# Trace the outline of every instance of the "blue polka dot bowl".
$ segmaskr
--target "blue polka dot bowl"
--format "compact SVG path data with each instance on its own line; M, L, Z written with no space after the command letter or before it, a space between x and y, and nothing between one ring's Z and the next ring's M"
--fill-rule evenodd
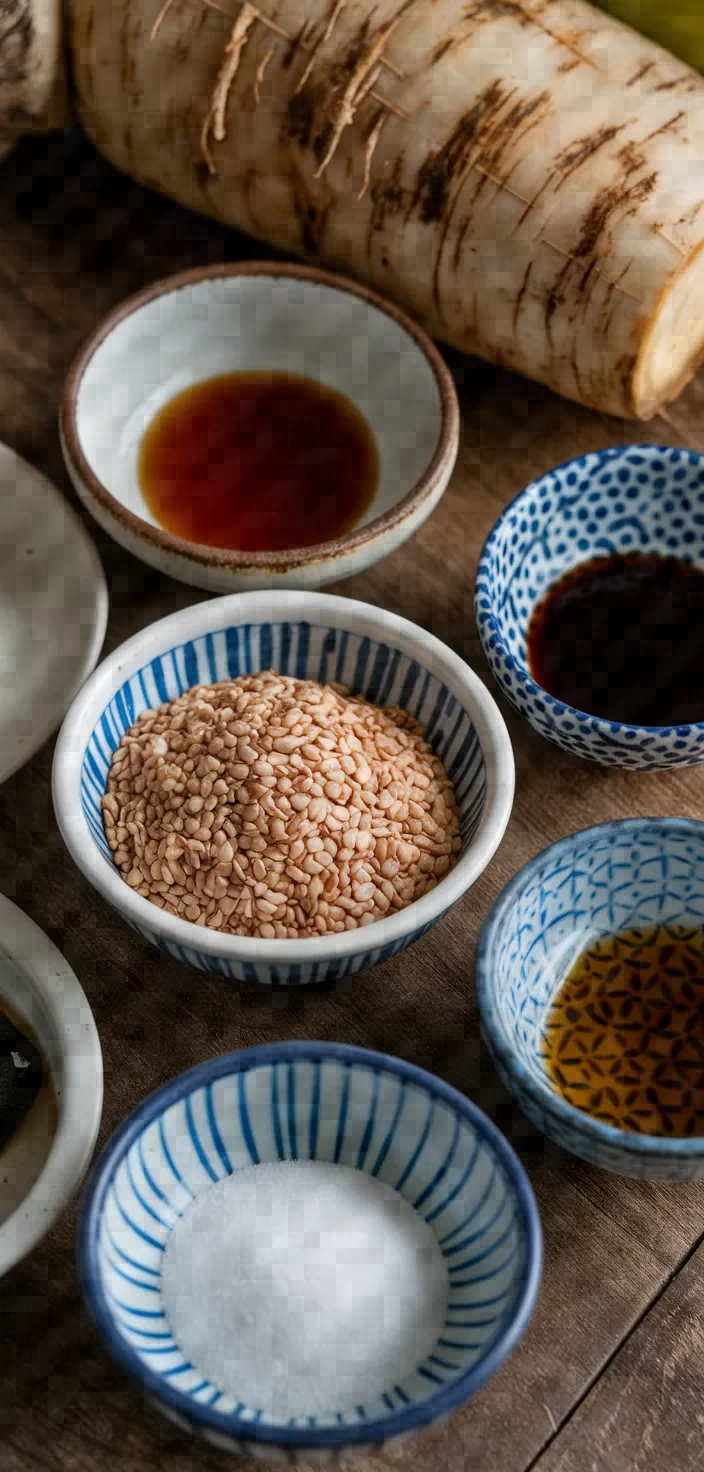
M545 1067L543 1049L546 1022L553 1000L578 957L602 936L641 928L690 926L700 931L704 925L704 823L695 820L640 818L613 822L579 832L547 848L519 871L498 898L483 927L477 957L477 991L482 1030L503 1081L530 1120L562 1148L597 1166L627 1176L671 1181L704 1179L704 1137L676 1138L623 1131L576 1108L560 1095Z
M425 934L464 894L488 865L502 838L511 811L514 787L514 763L509 735L495 701L479 677L454 652L420 627L371 605L315 592L267 590L216 598L179 611L143 630L108 656L79 693L62 727L54 758L53 797L58 822L69 851L90 882L142 937L175 959L229 978L278 986L331 982L392 957ZM410 905L360 929L295 940L244 937L197 925L158 907L129 887L114 863L102 825L101 805L113 753L141 712L174 698L196 684L206 684L268 669L296 677L343 684L380 706L399 705L419 720L453 782L460 810L461 848L455 865L437 885Z
M600 719L575 709L548 694L531 676L527 652L527 636L533 611L551 586L576 566L600 556L637 552L674 556L704 567L704 456L694 452L648 446L628 446L588 454L552 471L525 488L502 513L488 537L480 560L475 589L475 612L481 641L495 679L516 710L544 737L575 756L609 766L655 770L704 760L704 722L677 727L643 727Z
M214 1059L183 1074L142 1102L109 1142L90 1183L79 1231L79 1259L84 1296L98 1331L117 1362L139 1383L150 1401L181 1428L199 1433L214 1446L273 1462L332 1463L354 1451L369 1452L445 1416L485 1383L520 1339L533 1310L541 1273L541 1229L533 1195L519 1160L491 1122L460 1093L421 1069L385 1055L335 1043L295 1042L261 1046ZM293 1159L322 1161L360 1170L401 1194L427 1222L445 1258L449 1287L445 1322L432 1349L413 1370L381 1384L359 1405L330 1405L328 1411L281 1420L224 1392L183 1355L165 1315L161 1291L161 1261L172 1228L188 1207L227 1175L253 1165Z

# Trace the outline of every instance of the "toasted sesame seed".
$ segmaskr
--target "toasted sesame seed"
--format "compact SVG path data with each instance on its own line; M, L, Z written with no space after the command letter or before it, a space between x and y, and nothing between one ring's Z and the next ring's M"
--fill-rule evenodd
M231 933L281 939L337 933L368 925L432 889L451 868L461 847L458 809L452 784L415 719L397 709L382 710L336 687L268 672L190 689L173 701L143 714L115 751L102 807L105 832L116 864L131 889L189 922Z

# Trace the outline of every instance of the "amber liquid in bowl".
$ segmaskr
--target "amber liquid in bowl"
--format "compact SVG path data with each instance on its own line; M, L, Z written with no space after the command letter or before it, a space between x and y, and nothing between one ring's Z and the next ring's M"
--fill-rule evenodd
M552 1004L545 1027L543 1044L546 1069L560 1095L576 1108L614 1127L648 1135L687 1138L704 1135L704 933L697 927L657 926L599 938L573 965Z
M244 552L278 552L332 541L354 528L369 509L379 482L379 460L375 440L364 416L346 396L305 377L276 372L224 374L182 391L163 407L145 431L138 458L138 476L144 499L157 523L172 535L202 545Z

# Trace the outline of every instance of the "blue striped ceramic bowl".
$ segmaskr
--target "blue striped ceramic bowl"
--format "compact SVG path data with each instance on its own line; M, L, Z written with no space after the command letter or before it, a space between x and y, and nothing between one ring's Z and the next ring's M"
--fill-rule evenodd
M79 693L64 723L56 749L53 778L54 805L65 843L88 879L143 937L179 960L234 978L277 984L320 982L347 975L390 957L424 934L467 890L490 861L504 833L513 800L514 766L509 737L497 706L476 674L445 645L417 626L374 607L343 598L316 593L270 591L225 597L200 603L152 625L110 654ZM453 780L461 810L462 849L457 866L431 891L409 907L363 929L299 942L243 938L207 930L166 913L129 889L114 865L102 827L100 807L112 755L123 734L143 710L169 700L196 683L215 681L272 667L282 673L326 681L340 681L379 705L401 705L426 726L428 736Z
M442 1417L481 1386L506 1357L523 1332L535 1303L541 1270L541 1230L533 1195L520 1163L496 1127L461 1094L417 1067L384 1055L335 1044L300 1042L263 1046L216 1059L188 1071L144 1101L111 1140L91 1181L81 1221L79 1254L84 1295L98 1329L117 1361L138 1380L153 1403L185 1429L195 1429L214 1445L274 1460L333 1460L354 1447L367 1450ZM281 1421L266 1418L256 1405L236 1403L185 1361L170 1332L160 1298L160 1265L170 1229L192 1200L228 1173L249 1165L285 1159L315 1159L361 1169L400 1191L431 1225L445 1256L451 1285L445 1326L433 1352L400 1383L380 1384L373 1400L355 1408L331 1406L328 1415Z
M675 727L646 727L599 719L564 704L537 684L529 671L527 637L533 612L549 588L574 567L598 557L637 552L673 557L704 567L704 456L698 452L644 445L630 445L587 454L559 467L525 488L504 510L487 539L479 564L475 590L475 615L484 650L498 684L516 709L542 736L576 756L607 766L654 769L698 763L704 759L704 722Z
M482 1029L503 1080L528 1117L558 1145L596 1165L624 1175L670 1181L704 1179L704 1138L678 1139L637 1134L615 1128L575 1108L557 1092L543 1062L543 1032L552 1001L577 958L602 935L659 925L701 928L704 923L704 823L692 820L651 818L616 821L579 832L554 844L525 865L504 888L483 927L476 964L477 990Z

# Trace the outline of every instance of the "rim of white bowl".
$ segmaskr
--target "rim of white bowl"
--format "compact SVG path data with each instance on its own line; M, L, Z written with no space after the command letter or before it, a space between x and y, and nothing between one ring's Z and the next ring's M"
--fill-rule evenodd
M494 966L494 949L497 930L518 894L549 859L557 866L563 854L570 851L582 840L593 835L614 833L639 835L656 829L676 830L689 835L704 849L704 821L697 819L648 816L613 820L578 830L543 849L516 872L501 892L488 914L480 934L475 965L475 982L481 1029L490 1051L509 1079L509 1092L513 1080L539 1106L542 1112L582 1134L635 1156L696 1157L704 1156L704 1136L674 1137L639 1134L612 1126L575 1107L550 1088L547 1078L539 1080L529 1072L516 1050L511 1031L504 1026L495 1001L499 983Z
M0 1227L0 1276L4 1275L35 1247L59 1217L82 1180L92 1155L101 1122L103 1097L103 1064L99 1035L88 1000L72 968L43 930L13 902L0 894L0 927L4 949L27 981L27 990L39 996L55 1034L61 1061L59 1080L52 1075L58 1104L58 1125L48 1156L33 1187ZM39 1037L40 1051L45 1052Z
M146 627L107 656L79 692L64 721L55 750L52 778L53 803L61 834L75 862L99 893L136 925L178 945L215 958L276 965L339 960L390 944L436 920L468 890L491 860L504 835L512 809L515 783L514 757L507 727L494 699L477 674L441 640L406 619L357 600L317 592L268 590L230 594L185 608ZM97 849L81 806L80 783L85 750L96 722L118 687L156 653L231 624L269 622L278 617L292 622L306 621L377 638L424 661L431 660L433 671L469 710L484 758L486 781L484 806L476 833L456 865L432 891L398 912L366 927L326 937L298 940L267 940L223 934L170 915L133 891Z
M78 665L61 699L50 713L42 714L41 701L36 702L31 734L21 754L16 754L6 764L0 763L0 784L8 780L32 759L51 737L59 726L75 695L95 667L104 642L109 612L109 596L106 578L98 550L82 518L57 486L41 470L5 445L0 445L0 452L5 449L42 484L48 495L60 504L67 523L71 527L87 556L91 580L92 615L91 632Z
M329 559L334 562L402 525L430 500L445 476L449 479L458 452L460 422L459 405L452 375L440 353L426 332L397 306L366 287L339 275L297 263L246 261L193 268L158 280L123 301L101 321L78 353L67 375L59 417L62 448L69 468L78 477L88 497L125 530L160 551L187 558L203 568L238 573L284 572L301 570ZM82 381L92 359L119 324L160 297L172 295L197 284L258 277L296 279L361 300L368 308L388 318L428 363L438 390L440 408L437 440L428 462L415 483L398 503L368 522L323 543L274 551L240 551L201 544L169 533L128 509L99 478L86 457L78 422L78 403Z
M581 465L593 456L598 457L594 472L608 459L619 459L629 453L668 455L675 451L690 459L694 456L704 467L704 453L674 446L635 442L587 452L560 463L520 489L499 514L486 539L479 559L475 581L474 602L475 619L481 643L488 661L490 657L490 639L493 634L501 650L502 659L520 682L524 692L539 700L544 707L558 716L569 716L577 722L579 735L594 734L606 742L623 732L659 734L665 739L677 731L701 731L704 727L704 721L665 726L647 726L629 722L611 721L570 705L550 693L533 678L527 665L509 650L497 615L492 606L487 611L480 607L480 598L491 598L495 548L510 512L515 510L522 499L537 496L546 481L560 472ZM517 698L500 674L493 674L493 678L516 709ZM594 559L588 554L573 563L565 572L570 572ZM532 605L531 616L550 588L556 586L557 578ZM555 743L555 734L540 730L542 738ZM530 717L518 711L531 724Z

